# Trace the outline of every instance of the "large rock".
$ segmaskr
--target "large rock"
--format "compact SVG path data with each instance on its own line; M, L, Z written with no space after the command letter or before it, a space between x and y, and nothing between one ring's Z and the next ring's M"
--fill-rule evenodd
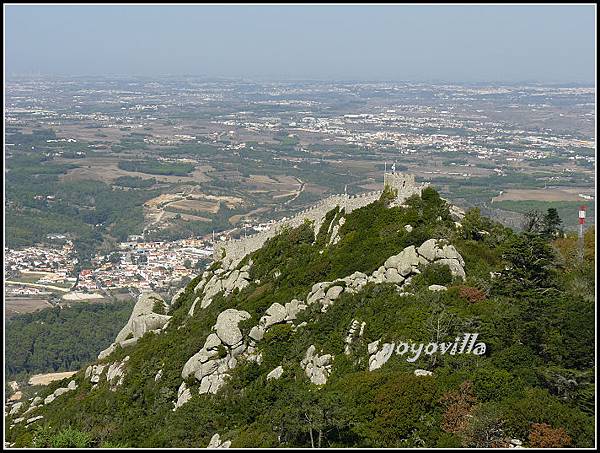
M192 396L190 390L183 381L178 390L178 398L176 402L175 401L175 406L173 410L174 411L190 400Z
M291 321L296 319L298 313L306 309L307 305L296 299L291 299L293 300L285 304L286 315L284 321Z
M462 266L458 260L454 259L439 259L434 263L442 265L447 265L450 269L452 275L460 277L463 280L465 280L466 276L465 272Z
M30 418L26 420L26 424L28 424L28 425L34 422L35 421L45 418L44 417L43 415L38 415L40 416L37 416Z
M207 447L208 448L229 448L231 444L231 441L227 441L221 442L221 440L219 434L217 433L212 436Z
M100 377L106 365L102 364L97 364L99 365L91 365L86 368L85 377L88 378L89 376L91 384L92 383L98 383L100 379Z
M422 244L418 249L418 254L423 257L429 261L434 261L436 257L437 243L437 239L429 239Z
M230 353L232 357L237 357L243 353L246 349L246 345L242 342L239 343L239 344L231 348Z
M210 334L209 334L205 342L204 349L208 351L209 350L217 348L220 344L222 344L220 339L216 334L212 333Z
M250 285L249 278L249 274L247 273L240 273L238 277L238 278L234 284L234 288L236 288L241 291L243 289Z
M121 347L126 348L124 347L132 346L136 344L139 338L135 337L124 340L119 343Z
M405 280L403 276L401 276L396 268L390 268L386 270L385 275L385 280L386 280L392 283L401 283Z
M59 388L55 390L53 394L54 394L55 398L56 397L60 396L70 391L70 389L65 387L66 388Z
M181 288L173 295L173 296L171 300L171 305L174 305L175 303L178 299L185 291L185 287Z
M239 322L250 318L251 317L249 313L245 311L233 309L227 309L219 314L214 328L218 336L223 343L229 346L234 346L241 342L243 339L242 333L238 327Z
M152 330L161 329L171 318L171 316L158 314L154 313L150 313L133 319L131 323L131 328L134 338L138 339L142 337L145 333Z
M165 310L168 308L161 296L154 292L144 292L141 293L129 319L127 323L117 336L115 340L115 344L124 340L130 335L128 334L133 333L132 327L133 323L136 318L143 317L148 315L155 314L153 310L155 303L159 302Z
M213 275L213 277L209 280L204 289L204 296L201 302L201 308L205 308L209 306L212 302L213 297L223 290L223 286L222 282L217 275Z
M232 291L235 285L235 283L239 275L239 270L235 269L229 275L223 282L223 287L226 292L228 292Z
M216 371L217 371L221 362L220 360L210 360L200 365L195 372L194 375L198 381L202 381L204 377L214 373Z
M318 290L312 291L308 294L307 300L307 304L310 305L324 298L325 298L325 291L321 288L316 289Z
M301 362L301 367L304 368L306 374L314 385L324 385L327 381L328 376L331 372L331 364L332 356L328 354L321 356L315 355L315 346L311 345L307 350L304 358Z
M412 268L427 261L418 255L414 246L407 247L398 254L387 259L383 266L387 269L392 268L396 268L401 276L407 276L412 270Z
M211 274L209 271L205 271L202 275L200 282L196 285L194 289L194 293L198 293L203 290L209 279L210 276L211 278Z
M380 340L377 340L368 344L368 351L369 355L373 354L377 351Z
M280 304L275 302L267 309L264 316L260 319L259 324L263 326L266 329L275 324L281 323L286 319L287 313L285 307Z
M125 368L125 364L129 359L129 355L123 359L124 360L119 362L115 362L109 366L108 371L107 369L106 379L109 383L114 384L113 388L122 384L124 376ZM114 381L118 378L118 379L115 383Z
M221 387L225 384L225 378L229 376L226 374L213 373L213 374L204 377L200 384L199 393L203 394L207 393L216 394Z
M107 348L101 351L98 356L98 359L101 360L109 356L115 350L117 345L114 343Z
M352 293L360 290L363 286L367 284L368 280L368 276L366 274L359 272L355 272L349 276L345 277L341 280L345 282L347 286L346 285L345 291Z
M21 409L23 405L23 402L16 402L12 407L9 413L9 415L14 415L18 413Z
M217 433L211 437L211 438L207 447L208 448L217 448L219 447L221 443L220 439L220 435Z
M208 361L211 356L205 349L201 349L198 353L194 354L184 365L181 375L183 379L187 379L189 376L194 375L201 366Z
M188 360L182 370L181 377L185 379L192 375L200 382L200 393L215 393L223 385L226 372L236 366L237 362L236 358L244 352L246 348L238 323L242 320L251 318L248 312L229 309L219 314L213 328L216 332L208 336L202 349ZM221 344L225 345L226 356L217 358Z
M143 292L139 297L126 324L117 335L114 342L107 348L99 353L98 359L101 360L109 356L115 349L117 344L123 347L133 344L147 332L154 330L162 329L172 317L154 312L154 307L157 301L165 312L169 308L160 295L154 292Z
M330 300L334 300L338 298L341 293L342 293L344 288L341 286L333 286L327 290L326 294L326 298Z
M436 259L454 259L458 261L461 266L464 266L464 261L462 257L453 245L445 245L441 248L436 249L435 254Z
M188 312L188 316L193 316L195 312L196 305L201 301L200 297L196 297L194 300L190 309Z
M448 287L440 285L434 285L436 284L428 286L428 290L436 292L441 291L446 291Z
M255 341L259 341L263 338L265 331L263 327L261 326L255 326L253 327L252 327L249 333L249 337L253 340Z
M278 379L282 376L283 372L283 367L280 365L267 374L266 379L268 380L266 381L273 379Z

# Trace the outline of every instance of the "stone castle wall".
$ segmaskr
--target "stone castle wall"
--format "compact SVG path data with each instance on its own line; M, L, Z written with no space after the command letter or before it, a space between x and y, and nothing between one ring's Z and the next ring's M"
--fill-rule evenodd
M412 195L419 194L423 188L427 186L427 184L416 184L414 175L399 173L384 173L384 186L388 186L397 191L397 196L394 204L399 204Z
M314 221L315 234L317 234L328 212L338 206L348 213L372 203L380 198L382 191L378 190L350 196L346 195L333 195L323 200L314 206L303 211L291 218L278 221L267 230L258 233L244 238L220 242L214 245L213 259L219 260L225 256L226 261L239 262L244 256L261 248L267 240L277 235L283 227L297 228L306 220ZM399 192L395 201L396 205L400 203L411 195L420 193L424 185L417 185L413 175L385 173L384 178L384 184L388 185Z

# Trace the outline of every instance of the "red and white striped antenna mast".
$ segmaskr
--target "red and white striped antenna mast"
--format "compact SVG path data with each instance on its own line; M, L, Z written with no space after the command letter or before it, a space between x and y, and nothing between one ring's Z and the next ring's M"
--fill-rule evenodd
M586 206L582 205L579 209L579 235L578 239L579 251L579 257L580 261L583 261L584 251L584 229L586 213Z

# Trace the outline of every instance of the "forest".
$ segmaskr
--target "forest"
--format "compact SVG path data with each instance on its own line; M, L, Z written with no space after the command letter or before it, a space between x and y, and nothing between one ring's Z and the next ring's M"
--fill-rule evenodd
M32 374L77 370L97 357L98 352L108 346L129 317L133 306L132 301L101 304L83 302L65 308L55 307L41 310L37 312L15 316L7 320L5 326L5 373L7 380L21 380Z

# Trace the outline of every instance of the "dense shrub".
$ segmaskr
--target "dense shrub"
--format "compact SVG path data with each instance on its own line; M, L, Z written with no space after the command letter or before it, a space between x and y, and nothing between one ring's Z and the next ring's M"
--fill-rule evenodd
M459 296L467 300L468 302L473 303L479 302L486 299L486 293L477 288L465 286L460 286L459 291Z

